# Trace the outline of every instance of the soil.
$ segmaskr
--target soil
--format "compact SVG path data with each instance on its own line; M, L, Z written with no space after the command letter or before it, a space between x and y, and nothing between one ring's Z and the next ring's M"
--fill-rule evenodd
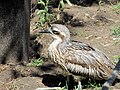
M80 41L88 44L92 46L97 48L103 52L109 57L111 61L116 62L116 59L112 57L116 56L114 55L119 55L120 49L119 43L116 44L115 37L116 36L113 36L110 30L113 27L120 24L120 15L116 13L113 9L111 5L107 5L107 4L104 5L99 8L99 6L95 4L89 7L85 7L74 5L71 7L70 8L67 4L65 7L65 8L62 13L63 17L61 17L62 24L65 24L69 29L71 33L71 39L74 40ZM45 34L40 34L35 40L31 40L40 44L36 44L41 47L36 49L37 53L39 53L39 55L46 58L47 59L42 66L38 67L29 67L31 66L26 67L21 65L11 66L13 65L0 65L0 90L35 90L36 88L43 87L55 87L59 86L62 87L66 85L66 77L62 75L62 70L50 61L47 54L47 48L50 43L52 40L52 39L49 35ZM35 26L38 19L38 17L35 11L34 16L35 17L31 19L31 35L33 35L34 30L39 30L38 28L36 29L36 26ZM117 81L113 87L112 85L112 88L113 90L118 89L120 89L119 81L118 83ZM72 81L71 86L72 89L75 84L76 86L76 83ZM83 82L84 84L88 84L87 82ZM34 47L36 45L35 43Z

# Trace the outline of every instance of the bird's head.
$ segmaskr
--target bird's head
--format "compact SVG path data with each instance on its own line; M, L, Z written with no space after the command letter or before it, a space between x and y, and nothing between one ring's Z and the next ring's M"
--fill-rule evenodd
M65 41L66 42L70 40L70 33L67 27L63 25L59 24L54 24L50 25L50 27L46 30L42 31L45 33L45 32L50 34L53 38L54 40L58 40L64 42Z

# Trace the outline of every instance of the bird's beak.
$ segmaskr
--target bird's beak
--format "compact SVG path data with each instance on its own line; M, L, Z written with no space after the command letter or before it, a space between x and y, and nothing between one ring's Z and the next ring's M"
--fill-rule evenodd
M50 31L48 30L42 30L38 31L38 33L50 33Z

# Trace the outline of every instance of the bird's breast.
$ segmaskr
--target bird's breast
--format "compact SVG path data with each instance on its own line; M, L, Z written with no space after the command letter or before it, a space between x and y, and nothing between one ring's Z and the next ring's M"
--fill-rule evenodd
M61 58L60 57L60 53L58 49L58 46L53 44L53 43L49 46L48 50L48 54L52 61L58 64L60 63Z
M59 43L58 45L54 45L57 44L54 42L52 43L51 43L48 49L48 54L52 61L57 64L61 66L63 68L61 69L67 70L65 64L64 56L63 49L59 48ZM56 44L54 44L54 43L55 43Z
M52 61L53 60L56 64L57 62L56 61L56 57L57 55L56 54L58 53L56 48L54 47L49 46L48 50L48 54Z

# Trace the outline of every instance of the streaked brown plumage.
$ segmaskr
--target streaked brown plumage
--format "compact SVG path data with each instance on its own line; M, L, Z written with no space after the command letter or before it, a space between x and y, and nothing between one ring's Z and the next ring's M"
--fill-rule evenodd
M111 73L113 67L112 64L106 56L100 51L99 50L81 42L75 41L71 41L70 38L70 33L67 27L63 25L59 24L53 24L48 30L50 34L53 38L54 39L50 45L49 44L48 52L51 59L52 60L57 64L61 66L64 70L70 74L79 76L88 77L96 79L107 79L108 77Z

